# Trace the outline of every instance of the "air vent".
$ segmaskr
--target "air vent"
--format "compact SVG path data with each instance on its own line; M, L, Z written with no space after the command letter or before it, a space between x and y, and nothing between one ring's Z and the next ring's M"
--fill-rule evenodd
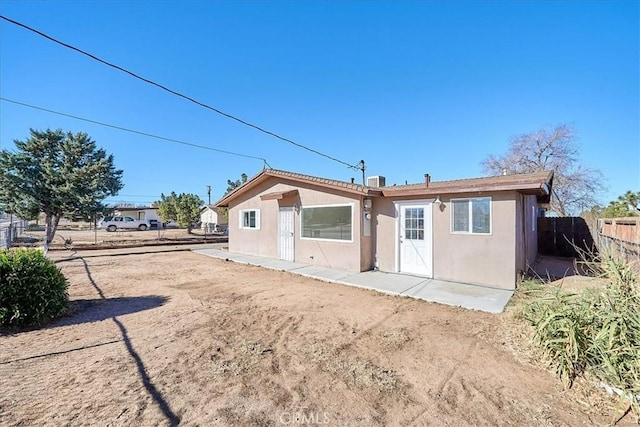
M367 178L367 186L370 187L384 187L386 184L386 180L384 176L372 176Z

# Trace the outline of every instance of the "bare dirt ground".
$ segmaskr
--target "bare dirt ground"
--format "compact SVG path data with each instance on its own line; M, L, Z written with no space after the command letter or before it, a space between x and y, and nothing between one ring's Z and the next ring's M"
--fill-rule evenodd
M42 328L0 336L0 419L3 425L179 425L195 426L218 425L456 425L604 425L616 417L615 401L594 407L580 390L563 391L558 380L513 346L512 316L486 314L317 281L285 273L231 263L188 252L82 258L58 263L70 281L71 314Z

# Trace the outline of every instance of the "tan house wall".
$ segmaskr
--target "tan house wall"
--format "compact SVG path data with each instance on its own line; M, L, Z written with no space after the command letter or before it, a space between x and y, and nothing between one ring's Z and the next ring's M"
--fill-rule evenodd
M253 189L229 206L229 251L255 255L278 258L278 222L279 208L287 206L298 207L295 211L294 245L295 261L303 263L353 271L363 271L371 268L371 250L366 254L361 253L362 247L370 247L371 238L362 238L362 204L360 196L326 189L319 191L313 187L301 185L300 183L290 184L271 178ZM337 204L353 204L353 241L340 241L305 239L301 238L301 226L300 207L322 205L334 205ZM239 228L239 212L246 209L260 209L260 230ZM259 195L289 190L299 190L296 196L278 200L261 200Z
M516 215L515 222L515 264L517 271L523 271L526 266L527 257L526 250L527 239L526 226L526 214L525 216L526 204L525 195L521 194L517 194L515 199L516 203L515 210Z
M514 253L516 246L516 206L519 193L513 192L470 194L456 194L454 198L475 197L491 197L492 220L492 233L488 235L451 234L451 219L450 196L441 195L442 208L433 205L433 275L435 279L448 280L511 289L515 288L516 278L516 260ZM377 225L375 250L379 269L383 271L397 272L396 238L398 238L396 229L394 200L378 198L374 200L374 218Z
M517 199L516 210L516 263L517 273L519 274L528 272L529 268L535 263L538 253L538 243L537 222L538 210L540 206L535 195L525 195L519 194Z
M379 270L387 272L396 272L396 241L399 237L396 230L395 207L393 200L386 198L373 198L372 226L375 234L374 240L376 244L373 246L374 258L374 262L377 262L377 266Z
M491 197L491 235L476 235L454 234L450 233L451 223L450 197L442 199L446 206L444 210L436 209L434 213L434 245L437 249L434 253L434 274L436 278L510 289L515 288L516 276L516 271L514 251L516 246L515 237L516 217L515 213L517 192L509 193L455 195L456 198L469 197Z
M525 272L535 263L538 253L538 241L537 224L538 210L540 206L535 195L524 195L525 211L525 242L526 264L523 270Z

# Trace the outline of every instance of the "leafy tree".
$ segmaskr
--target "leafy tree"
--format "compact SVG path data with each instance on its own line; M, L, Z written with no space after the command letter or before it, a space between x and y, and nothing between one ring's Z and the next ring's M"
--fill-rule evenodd
M13 213L24 218L32 218L38 211L45 214L46 240L47 245L53 240L59 221L63 214L89 215L102 209L102 202L106 197L115 195L123 187L122 178L123 171L115 169L113 157L97 147L95 142L85 133L73 133L60 130L53 131L49 129L42 131L31 129L30 136L25 141L15 140L16 151L0 150L0 209Z
M232 191L239 187L246 182L247 182L248 178L246 174L242 172L241 177L241 179L236 181L228 180L227 181L228 186L225 195L230 193Z
M517 136L511 140L506 154L500 156L490 155L483 160L481 164L485 173L496 175L504 173L525 173L549 170L554 171L554 180L551 201L551 209L561 216L566 216L583 211L588 207L597 204L597 196L604 189L602 172L584 165L578 159L579 149L576 136L572 127L567 125L559 125L552 129L543 129L530 133Z
M606 218L626 217L640 215L640 192L627 191L624 195L619 196L617 200L611 201L607 207L601 212L600 216Z
M161 200L157 201L158 213L163 222L175 221L180 227L186 227L189 233L191 233L194 223L198 222L200 218L200 213L204 203L197 195L188 193L182 193L178 195L173 191L168 197L161 193Z

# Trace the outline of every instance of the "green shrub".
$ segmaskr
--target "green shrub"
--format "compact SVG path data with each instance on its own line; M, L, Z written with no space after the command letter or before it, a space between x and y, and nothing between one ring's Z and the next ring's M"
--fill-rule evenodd
M0 327L19 327L39 324L51 318L65 313L68 301L68 282L62 273L52 261L46 258L42 251L34 249L20 249L16 250L0 250Z
M603 382L622 391L624 397L630 398L632 408L640 417L640 285L637 274L632 265L618 261L608 256L604 256L597 262L601 275L607 279L607 286L603 288L586 289L581 292L573 292L554 286L527 285L524 290L528 297L523 306L522 315L534 328L534 342L542 351L566 387L570 387L574 379L579 375L588 372Z

